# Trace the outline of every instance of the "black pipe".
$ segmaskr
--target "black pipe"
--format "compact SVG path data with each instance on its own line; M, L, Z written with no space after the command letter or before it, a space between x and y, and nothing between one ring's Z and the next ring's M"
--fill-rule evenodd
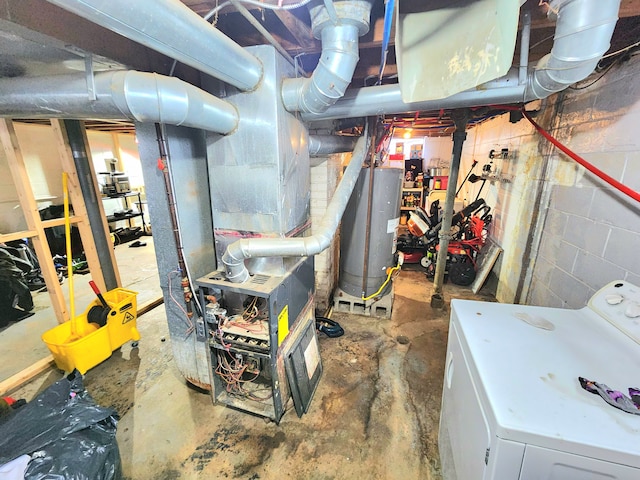
M101 200L94 188L94 181L88 153L88 147L85 141L84 126L82 122L77 120L63 120L74 162L88 218L105 284L107 291L119 287L112 259L111 252L113 247L106 234L104 227L102 212L99 205Z
M437 258L434 280L433 292L430 305L434 308L442 308L444 305L444 300L442 296L442 287L446 265L447 253L450 237L455 197L456 187L459 171L460 163L464 141L466 140L466 126L470 117L468 110L457 110L452 112L452 117L457 128L453 134L453 149L449 180L446 196L441 230L439 234L440 239L439 246L439 254Z

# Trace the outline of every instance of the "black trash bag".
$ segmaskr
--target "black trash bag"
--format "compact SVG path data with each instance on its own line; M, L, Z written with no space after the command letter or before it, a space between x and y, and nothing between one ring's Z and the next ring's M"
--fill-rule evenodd
M0 327L6 326L9 322L21 320L32 315L31 311L34 307L31 293L24 274L32 268L29 264L20 258L12 254L8 247L0 247Z
M80 373L76 370L41 393L36 399L0 420L0 466L23 454L31 455L32 459L27 468L24 478L30 480L117 480L122 478L120 455L116 439L117 414L115 410L96 405L85 389Z

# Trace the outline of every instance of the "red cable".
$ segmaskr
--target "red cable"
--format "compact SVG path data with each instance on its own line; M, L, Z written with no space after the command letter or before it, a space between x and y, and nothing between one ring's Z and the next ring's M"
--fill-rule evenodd
M640 203L640 193L637 192L606 174L565 146L561 143L534 121L526 111L522 107L522 112L525 118L535 127L537 131L558 148L578 163L601 179Z

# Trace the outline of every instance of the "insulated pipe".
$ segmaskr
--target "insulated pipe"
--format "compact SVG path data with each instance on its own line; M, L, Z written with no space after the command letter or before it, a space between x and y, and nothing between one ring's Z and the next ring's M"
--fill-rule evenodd
M259 60L211 25L179 0L48 0L49 2L121 35L232 85L242 90L252 90L258 85L263 73L262 65Z
M604 53L608 50L621 0L566 0L559 4L558 21L551 54L540 60L534 69L529 70L526 83L520 85L517 68L513 69L505 76L443 99L409 103L403 103L399 84L368 87L350 91L323 113L310 114L302 112L302 118L307 121L338 119L441 109L452 109L500 104L520 103L544 98L586 78L595 68Z
M309 154L313 156L330 155L328 154L347 152L353 151L358 138L353 136L331 135L310 135L308 144L309 148Z
M610 48L610 42L618 17L620 0L559 0L551 3L552 7L559 9L552 51L540 60L530 76L525 101L541 98L545 98L551 94L562 90L572 84L582 80L592 73L605 52Z
M324 112L340 98L342 97L351 81L356 66L359 59L358 48L358 26L349 24L342 24L338 25L325 25L321 32L322 52L318 65L310 78L284 79L282 90L283 103L287 110L305 112L314 115Z
M238 124L238 115L234 106L179 79L156 74L133 71L117 71L95 73L95 90L96 100L90 100L84 74L61 75L57 76L0 79L0 115L15 118L26 118L129 119L144 122L164 123L202 129L223 134L231 133Z
M357 181L368 147L368 138L366 134L358 139L352 158L344 173L343 177L334 194L320 223L317 233L309 237L283 238L248 238L239 240L229 245L221 259L225 266L227 279L234 283L242 283L249 279L249 273L244 263L245 259L257 257L282 257L315 255L326 249L330 244L336 232L346 207Z

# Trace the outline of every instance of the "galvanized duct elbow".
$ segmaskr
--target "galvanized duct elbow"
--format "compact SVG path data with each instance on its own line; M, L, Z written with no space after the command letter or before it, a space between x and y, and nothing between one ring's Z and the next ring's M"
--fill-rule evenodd
M308 256L318 254L328 247L336 232L359 175L367 150L368 138L366 135L358 139L351 159L321 221L317 232L312 236L280 239L268 238L251 238L239 240L229 245L221 259L225 266L227 279L235 283L245 282L249 277L249 273L244 263L245 259L257 257L275 257Z
M0 80L0 115L15 118L64 118L87 119L129 119L141 122L156 122L202 129L227 135L237 127L238 115L234 106L194 86L176 78L136 71L97 72L94 77L94 99L90 98L85 74L4 79Z
M595 0L558 0L551 3L552 9L559 9L553 47L550 53L539 61L529 79L525 101L544 98L567 87L572 84L582 80L592 73L605 52L609 49L611 39L618 17L620 0L609 0L604 2Z
M359 58L358 49L358 28L353 25L338 25L336 26L326 26L322 31L322 53L318 65L310 78L286 79L283 84L283 101L286 109L290 111L298 111L316 114L324 112L339 99L343 96L350 83Z
M371 0L349 0L332 3L326 0L333 7L329 13L324 3L317 1L309 8L314 36L320 39L322 44L322 52L318 65L310 78L287 79L283 82L282 91L283 104L287 110L303 112L313 115L322 113L343 96L352 79L359 57L358 37L369 31Z
M262 79L262 65L259 60L212 26L179 0L47 0L50 2L77 15L190 66L243 90L253 90Z

